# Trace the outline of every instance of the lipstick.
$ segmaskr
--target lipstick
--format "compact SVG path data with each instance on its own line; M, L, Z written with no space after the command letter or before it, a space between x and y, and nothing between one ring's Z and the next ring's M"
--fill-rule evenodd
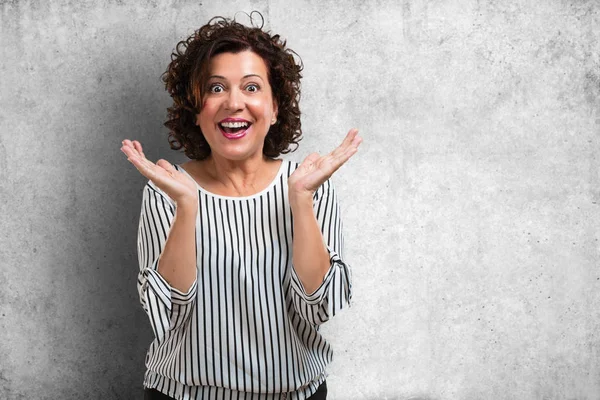
M248 121L244 119L240 118L226 118L219 122L218 126L221 132L226 138L231 140L243 138L248 132L252 124Z

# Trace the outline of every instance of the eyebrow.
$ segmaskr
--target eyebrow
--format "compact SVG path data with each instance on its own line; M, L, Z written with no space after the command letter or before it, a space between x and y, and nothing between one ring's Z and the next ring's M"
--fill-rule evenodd
M242 77L244 78L241 79L245 79L251 77L257 77L263 80L263 79L260 75L256 74L248 74ZM223 76L217 75L212 75L207 79L221 79L226 80L228 79Z

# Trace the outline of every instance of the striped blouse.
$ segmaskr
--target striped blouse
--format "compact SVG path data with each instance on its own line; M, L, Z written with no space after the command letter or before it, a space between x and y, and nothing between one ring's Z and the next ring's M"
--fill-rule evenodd
M228 197L210 193L199 186L199 210L196 223L197 278L187 293L172 288L157 271L158 259L166 240L176 209L174 201L150 181L144 188L137 243L140 270L137 283L141 304L148 316L155 336L146 355L145 387L154 388L176 399L286 399L303 400L313 394L326 377L325 368L332 359L333 353L330 345L319 332L319 326L351 303L351 270L342 258L343 237L339 209L333 185L328 179L314 194L313 207L330 255L330 268L319 288L313 294L307 294L292 265L293 218L288 200L287 178L299 164L284 160L274 181L261 192L247 197ZM183 168L176 164L177 169L187 174Z

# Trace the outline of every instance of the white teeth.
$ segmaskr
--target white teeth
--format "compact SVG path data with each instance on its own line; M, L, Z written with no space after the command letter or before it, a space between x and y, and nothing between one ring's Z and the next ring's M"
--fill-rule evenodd
M224 127L229 128L237 128L244 127L248 126L248 122L223 122L220 124Z

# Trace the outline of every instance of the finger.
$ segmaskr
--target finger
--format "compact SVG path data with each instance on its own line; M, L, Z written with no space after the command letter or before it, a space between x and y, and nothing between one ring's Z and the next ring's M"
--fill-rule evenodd
M357 136L359 131L358 128L351 128L348 132L346 138L353 138Z
M155 174L155 172L153 168L146 163L142 161L139 157L135 156L132 156L128 158L128 159L142 175L149 179L150 179L154 178Z
M357 147L362 143L363 139L362 137L357 135L353 140L351 144L352 148L353 147L359 148Z
M350 148L345 152L331 159L322 169L324 173L330 177L332 175L346 163L352 155L353 155L357 152L357 148Z
M136 150L129 146L124 146L121 150L125 153L130 161L135 161L141 164L142 163L144 159L140 157L139 153Z
M352 141L350 145L348 146L343 154L350 152L353 154L354 154L357 152L358 148L362 142L363 141L362 137L358 136L356 136Z
M174 170L174 168L168 161L163 159L159 159L156 163L156 164L169 171Z
M128 158L136 156L133 150L130 146L124 145L121 148L121 150Z
M350 145L355 137L358 135L358 129L354 128L353 128L348 131L348 132L341 145L341 147L344 147Z
M358 133L358 129L354 128L351 128L342 142L337 148L333 150L331 154L335 156L342 152L344 152L352 143L356 137Z
M121 149L129 156L132 155L139 155L139 152L135 148L133 144L130 140L127 139L122 141L122 145L123 145Z
M351 146L339 157L340 167L344 164L354 155L358 152L358 144L360 144L360 142L356 145Z
M140 143L136 141L124 140L121 150L127 155L128 159L136 168L141 174L152 181L161 180L163 175L162 170L172 177L173 177L176 170L169 162L163 159L159 160L156 164L147 159L144 154Z
M136 140L134 140L133 143L135 149L139 152L142 157L145 157L142 146L140 142Z
M331 156L332 160L330 161L330 165L333 169L332 173L336 171L354 155L358 151L358 147L362 141L362 137L356 136L353 140L350 145L349 145L344 149L336 154Z
M141 144L137 141L132 141L128 139L126 139L122 141L123 146L128 148L131 149L134 154L136 154L143 158L145 158L145 156L143 152Z
M133 148L133 143L128 139L124 139L122 142L123 146L124 146L128 147Z
M130 151L128 158L138 167L147 169L151 169L155 167L157 165L143 157L141 157L137 151L129 149L129 153Z
M145 158L140 156L137 150L134 149L130 146L123 146L122 151L127 155L128 159L136 168L143 175L149 179L152 179L156 174L156 165L150 161Z
M123 145L122 150L127 155L130 160L134 160L134 159L139 161L139 166L144 165L149 168L154 168L155 164L148 160L145 156L142 150L140 142L134 141L126 140L122 141Z
M360 144L361 144L363 140L361 136L360 137L357 133L355 134L354 134L352 139L350 143L348 143L345 147L340 149L340 151L333 155L338 156L343 156L348 151L352 149L357 149Z
M138 157L141 162L141 163L146 169L148 171L152 174L152 178L151 176L150 179L154 179L156 176L158 172L158 170L163 169L163 168L152 162L144 157L139 157L138 155Z
M156 165L164 169L169 175L173 176L178 172L171 163L163 159L161 159L157 161Z

